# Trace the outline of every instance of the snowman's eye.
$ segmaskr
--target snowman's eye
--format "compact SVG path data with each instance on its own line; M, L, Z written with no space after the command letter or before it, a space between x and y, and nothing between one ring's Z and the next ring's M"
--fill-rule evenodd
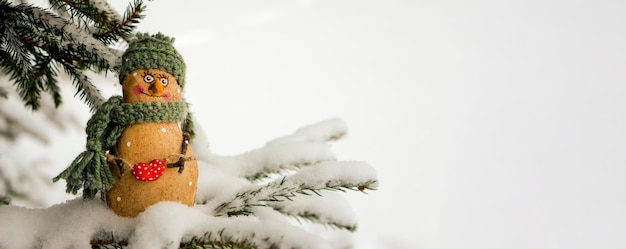
M163 78L161 79L160 80L162 86L167 86L168 84L168 80L166 78Z
M154 81L154 77L153 76L148 74L149 75L145 75L144 77L144 81L148 83L152 83Z

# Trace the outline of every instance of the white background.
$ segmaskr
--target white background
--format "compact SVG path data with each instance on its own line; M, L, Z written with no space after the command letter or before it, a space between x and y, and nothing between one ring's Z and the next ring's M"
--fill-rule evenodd
M613 248L626 247L626 131L626 48L626 1L470 1L256 0L186 1L148 1L147 17L139 27L142 32L161 32L177 38L176 44L188 65L186 96L208 136L212 152L225 155L239 153L262 146L265 141L291 132L298 127L333 117L344 118L350 129L349 137L333 146L341 160L365 160L378 169L381 188L366 195L348 193L361 223L356 236L357 248ZM115 7L122 11L128 2L116 1Z

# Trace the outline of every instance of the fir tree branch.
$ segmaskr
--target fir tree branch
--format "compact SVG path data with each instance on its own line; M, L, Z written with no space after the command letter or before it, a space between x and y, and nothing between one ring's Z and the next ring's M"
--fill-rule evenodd
M77 89L76 95L79 95L81 99L87 103L92 111L103 104L106 100L101 94L99 90L92 84L90 78L83 74L81 70L77 67L72 64L66 63L61 63L66 73L69 75Z
M0 67L3 73L10 75L10 80L14 80L20 97L25 101L26 105L31 107L36 110L39 106L40 90L37 85L32 83L32 79L34 78L31 59L18 39L17 30L9 29L4 29L4 36L1 41L2 41L0 53ZM8 19L8 15L1 15L4 20Z
M190 240L179 244L180 249L202 248L205 249L221 248L244 249L250 249L257 248L253 243L246 240L237 240L225 235L222 230L216 234L208 232L201 236L194 236ZM129 245L128 240L117 240L114 238L110 239L99 239L90 241L92 248L123 248Z
M366 189L375 189L378 183L374 171L370 166L363 163L353 162L332 162L330 163L324 163L304 169L293 175L287 176L260 186L256 185L250 189L239 193L232 199L218 205L215 209L215 216L226 215L230 216L237 215L244 215L252 213L249 208L255 206L268 206L266 202L272 202L290 200L298 194L308 195L313 194L320 195L320 190L335 190L339 191L352 190L357 190L362 192ZM350 174L357 171L365 171L366 173L360 176L352 177Z
M273 206L273 209L281 213L294 218L298 220L303 220L308 222L320 224L334 228L339 229L343 229L352 232L356 231L357 227L356 224L348 224L337 221L323 221L321 214L308 211L294 212L285 211L284 207L278 207L274 206L270 202L269 206Z
M138 22L144 16L140 13L145 9L140 0L136 0L128 9L132 11L122 20L107 3L102 0L51 0L53 7L60 10L67 10L70 17L66 19L40 7L24 4L13 5L5 0L0 0L0 68L3 73L10 75L20 96L27 106L35 110L39 109L42 93L46 92L51 94L56 107L62 102L58 87L56 62L60 63L74 80L77 91L85 102L93 109L102 102L100 94L84 73L84 69L89 69L95 72L118 71L121 52L106 46L117 41L119 37L126 39L132 36L133 30ZM89 30L95 28L94 34L107 34L95 38ZM91 29L87 24L95 24Z
M252 242L246 239L238 240L224 234L225 230L221 230L217 233L208 232L201 236L195 236L187 242L181 242L179 248L185 248L183 249L194 248L221 248L244 249L248 249L257 248L257 246Z
M7 196L1 196L0 199L0 206L5 205L9 205L10 203L10 198Z
M28 7L16 6L16 9L36 20L41 20L63 34L56 41L61 41L61 45L65 45L63 49L78 53L78 58L82 58L81 63L91 67L97 71L114 70L111 66L116 64L119 59L119 54L114 51L98 40L93 37L87 32L75 24L71 23L66 20L40 8L30 6Z
M51 95L55 106L59 106L62 102L62 99L59 86L56 78L57 76L56 68L53 64L53 59L49 56L45 56L44 58L40 58L36 60L37 62L34 67L35 73L33 81L38 85L42 87L43 90L49 92Z
M108 29L102 29L93 36L101 40L106 43L111 43L109 42L115 41L118 36L125 40L128 43L133 36L133 31L136 27L140 20L146 17L142 14L145 10L145 6L141 0L135 0L132 4L128 6L124 15L122 19L118 21L114 21L114 25Z
M299 195L292 197L292 201L267 202L266 204L281 214L294 218L299 221L308 222L319 224L329 227L351 231L355 231L357 226L357 219L351 211L350 204L341 196L337 193L325 191L322 196L310 195Z
M253 249L258 247L256 247L239 242L230 242L214 241L208 240L202 237L195 237L188 242L184 242L180 243L179 248L182 249L247 249ZM117 241L115 240L94 240L90 241L92 248L102 249L106 249L115 248L115 249L122 248L128 246L128 242L124 240Z
M243 154L231 157L225 157L215 156L211 158L212 162L219 165L229 165L225 169L240 177L253 181L262 179L277 173L283 172L287 170L295 170L322 162L335 160L335 156L328 145L320 143L286 143L269 145L262 148L250 151Z
M115 19L111 19L112 15L106 10L97 7L97 5L92 2L83 0L49 0L52 8L58 9L62 9L66 10L69 15L70 13L70 18L78 20L79 26L86 27L93 23L99 29L108 29L113 26Z
M123 19L122 18L118 11L112 8L112 7L107 0L89 0L90 5L99 10L100 13L103 13L108 16L108 19L111 20L119 22Z
M5 98L5 100L8 96L8 92L5 87L1 86L0 87L0 98Z

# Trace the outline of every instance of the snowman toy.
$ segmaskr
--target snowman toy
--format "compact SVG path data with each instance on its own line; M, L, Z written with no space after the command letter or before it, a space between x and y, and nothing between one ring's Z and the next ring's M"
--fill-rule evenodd
M155 35L138 34L123 54L119 77L124 96L113 96L98 108L87 124L87 150L80 154L67 169L57 176L53 180L65 179L67 183L67 193L76 194L82 187L84 199L92 199L99 193L108 206L119 216L132 217L136 216L150 206L162 201L171 201L193 206L196 192L198 173L197 163L192 149L190 145L191 121L188 114L188 104L182 100L182 92L185 82L185 63L173 46L174 39L159 33Z

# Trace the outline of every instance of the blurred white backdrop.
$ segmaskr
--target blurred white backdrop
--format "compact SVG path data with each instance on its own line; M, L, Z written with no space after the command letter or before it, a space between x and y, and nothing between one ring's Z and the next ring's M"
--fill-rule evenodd
M366 160L377 168L381 182L380 189L366 195L348 194L360 220L360 229L355 236L357 248L617 248L626 246L626 141L626 97L626 14L626 1L468 1L258 0L178 1L148 1L147 17L138 28L143 32L161 32L176 37L176 44L188 65L186 96L208 136L212 152L220 154L235 154L261 146L265 141L290 132L296 128L328 118L340 117L347 121L351 134L334 146L341 160ZM115 0L116 9L123 10L128 1Z

